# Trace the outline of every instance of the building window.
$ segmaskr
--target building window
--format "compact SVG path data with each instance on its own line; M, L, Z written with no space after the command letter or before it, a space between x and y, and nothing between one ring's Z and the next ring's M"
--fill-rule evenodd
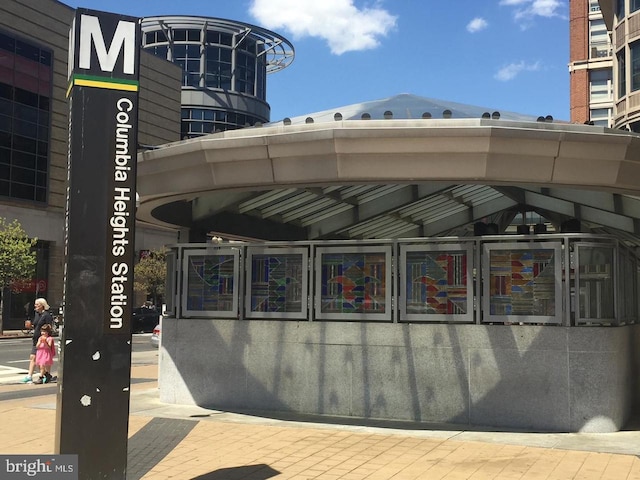
M186 86L198 87L200 80L200 45L196 44L175 44L173 47L173 56L174 62L182 67L183 71L183 85Z
M624 19L625 15L625 0L617 0L616 9L616 15L618 20Z
M608 57L610 54L610 50L609 37L607 29L603 19L598 19L594 20L590 20L589 25L590 37L589 41L590 51L590 58L597 58Z
M187 41L192 42L200 42L200 34L201 34L200 30L194 29L175 29L172 31L173 41L178 42L183 42Z
M236 53L235 90L242 93L246 93L252 95L254 94L255 78L255 56L253 56L241 51Z
M635 91L640 90L640 41L636 41L630 45L631 71L631 91Z
M634 12L640 9L640 0L630 0L630 4L629 9L630 13Z
M0 196L44 203L47 199L49 152L50 112L52 81L52 53L33 44L0 31L0 56L1 60L0 75Z
M205 53L206 64L205 73L205 87L212 88L218 88L226 90L231 90L232 72L232 51L230 48L218 46L205 46Z
M158 43L167 42L167 38L165 33L161 30L156 30L158 31L149 32L145 34L145 45L148 45Z
M595 125L605 127L611 127L612 123L612 108L597 108L590 110L590 119Z
M625 55L623 51L617 55L618 71L618 98L623 98L626 94L626 72Z
M596 103L601 102L611 102L613 99L611 94L612 90L612 72L608 69L601 70L592 70L590 73L590 102Z
M254 125L262 120L251 115L221 109L189 108L182 108L181 139L197 137L206 134L215 133L228 130L233 130Z

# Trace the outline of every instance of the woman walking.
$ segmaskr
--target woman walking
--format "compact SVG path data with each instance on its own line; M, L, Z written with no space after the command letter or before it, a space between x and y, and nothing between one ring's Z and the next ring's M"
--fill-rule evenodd
M32 379L34 370L36 365L36 358L37 348L36 346L41 335L42 326L46 324L51 325L53 324L53 318L49 310L50 307L45 298L37 298L34 303L35 316L33 322L34 332L33 330L32 347L29 359L29 369L28 374L22 381L22 383L32 383L33 379Z

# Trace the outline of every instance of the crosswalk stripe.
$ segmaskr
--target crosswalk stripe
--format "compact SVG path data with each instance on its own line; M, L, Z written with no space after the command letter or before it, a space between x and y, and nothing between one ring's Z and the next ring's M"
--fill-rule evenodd
M20 383L27 373L28 369L23 368L11 367L0 365L0 384L7 384Z

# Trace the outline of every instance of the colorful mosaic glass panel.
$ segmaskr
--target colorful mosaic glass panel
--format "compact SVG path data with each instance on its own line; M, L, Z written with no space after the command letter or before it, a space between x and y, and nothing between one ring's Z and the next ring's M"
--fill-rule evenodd
M467 287L467 254L463 252L455 252L435 251L431 252L415 251L406 253L406 314L465 314L468 308Z
M253 255L251 269L251 312L302 312L303 281L303 267L302 254L265 255Z
M490 256L490 315L518 315L555 316L555 280L554 249L541 249L521 250L492 250Z
M321 313L384 313L386 308L386 300L385 296L386 286L386 257L384 253L373 252L375 253L339 253L322 255L321 272Z
M187 295L187 309L194 311L233 311L234 286L234 255L193 255L188 258Z

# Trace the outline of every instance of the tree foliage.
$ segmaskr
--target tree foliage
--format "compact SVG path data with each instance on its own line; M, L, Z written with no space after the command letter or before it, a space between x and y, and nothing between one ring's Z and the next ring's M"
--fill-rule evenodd
M164 294L166 277L166 258L164 250L154 250L140 260L134 267L134 289L145 293L152 298L154 304L157 304L159 297Z
M33 249L37 242L37 238L29 238L19 222L15 219L10 223L4 218L0 217L0 333L3 329L2 320L2 310L3 300L2 295L7 288L16 291L20 291L23 284L33 278L35 272L36 260L36 253Z

